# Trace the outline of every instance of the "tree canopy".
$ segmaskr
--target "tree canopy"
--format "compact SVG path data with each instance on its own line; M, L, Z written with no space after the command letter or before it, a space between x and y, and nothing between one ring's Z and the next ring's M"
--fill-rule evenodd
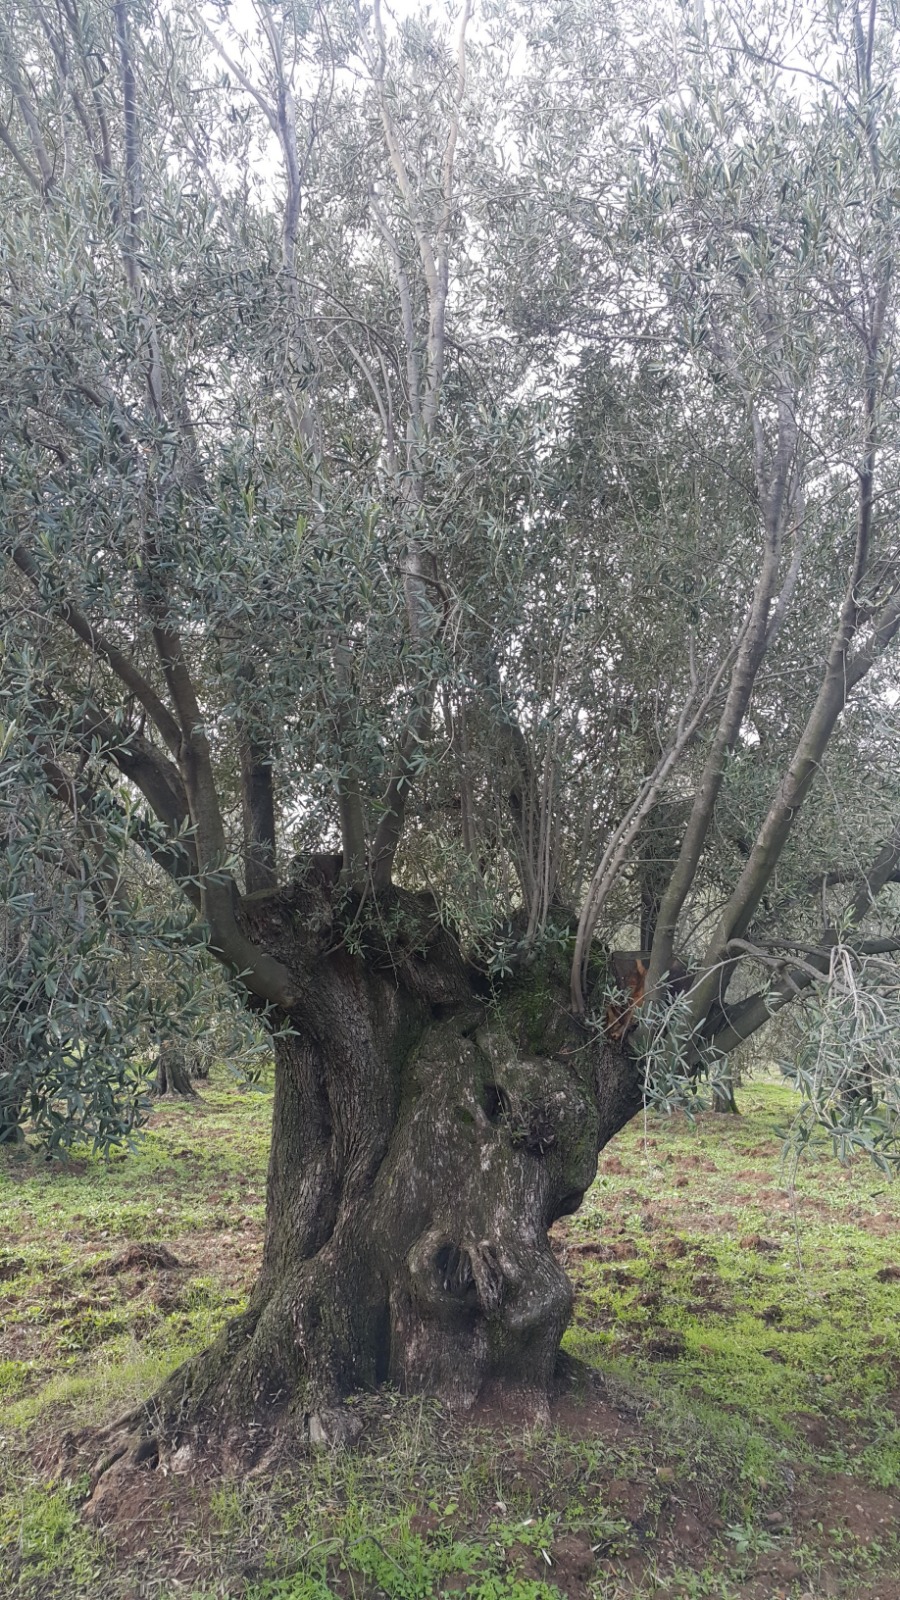
M120 1058L108 971L53 953L79 938L138 973L147 941L176 967L202 944L276 1031L309 1032L309 1094L327 1080L316 990L325 964L383 962L433 1016L462 1003L445 938L488 994L553 955L569 964L569 1016L645 1088L694 1079L798 998L838 994L803 1079L844 1141L875 1106L882 1120L868 1142L890 1148L897 1090L860 1017L891 1025L900 838L893 650L900 623L897 421L897 18L890 3L797 9L785 0L668 9L567 4L392 11L348 3L17 0L0 24L2 654L8 782L4 788L11 959L5 1026L39 1053L107 1035L105 1060ZM496 1263L451 1244L438 1275L491 1310ZM80 896L81 920L39 908L48 847L60 894ZM627 994L608 1010L616 981L602 953L626 947L634 957ZM583 1170L562 1165L545 1213L577 1201ZM341 1116L329 1088L320 1134L331 1150ZM601 1140L639 1103L626 1093ZM551 1148L530 1122L530 1155Z
M10 727L93 849L93 868L143 849L194 904L219 955L264 1002L284 1002L286 979L239 931L234 895L269 890L308 850L342 852L341 881L358 892L400 880L434 889L487 964L502 967L579 913L572 1002L583 1013L591 940L648 944L650 994L681 954L699 974L688 1021L702 1041L726 1049L812 980L836 940L850 938L897 867L890 650L897 628L894 304L896 114L893 15L844 7L802 28L789 5L662 18L662 49L646 48L660 17L576 7L385 18L377 8L74 6L17 4L3 29L4 681ZM660 840L654 925L640 928L641 871Z

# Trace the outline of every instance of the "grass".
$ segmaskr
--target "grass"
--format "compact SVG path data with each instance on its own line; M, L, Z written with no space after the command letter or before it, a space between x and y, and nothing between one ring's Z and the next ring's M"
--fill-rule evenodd
M900 1354L898 1235L900 1194L881 1174L861 1161L846 1170L823 1156L803 1163L792 1184L781 1187L775 1126L791 1116L790 1091L759 1084L743 1093L744 1117L724 1128L719 1117L634 1130L606 1157L583 1210L566 1228L570 1270L579 1288L578 1305L567 1347L585 1359L642 1374L644 1384L661 1390L661 1403L681 1407L687 1399L720 1438L730 1434L746 1457L741 1470L748 1480L789 1458L858 1474L884 1489L900 1485L900 1428L896 1408Z
M790 1186L781 1174L778 1126L792 1114L790 1092L767 1082L742 1091L743 1117L653 1118L628 1128L604 1156L583 1210L554 1229L554 1244L578 1290L565 1349L589 1368L560 1403L550 1428L530 1430L496 1417L466 1424L433 1405L386 1394L361 1398L363 1445L344 1456L310 1454L274 1480L157 1481L154 1518L135 1535L104 1536L81 1518L86 1483L48 1470L63 1432L113 1415L143 1397L243 1305L260 1255L271 1093L242 1090L222 1073L195 1104L161 1106L137 1149L108 1163L81 1151L65 1166L14 1151L0 1156L0 1593L4 1600L226 1600L421 1600L452 1593L478 1600L773 1599L782 1595L900 1600L900 1350L899 1193L871 1166L807 1159ZM164 1244L178 1264L154 1267L152 1247Z

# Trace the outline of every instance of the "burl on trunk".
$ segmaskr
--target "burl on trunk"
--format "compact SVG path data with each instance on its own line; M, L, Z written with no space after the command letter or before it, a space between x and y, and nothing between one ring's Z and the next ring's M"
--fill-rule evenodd
M337 1438L348 1423L341 1398L383 1382L448 1398L462 1406L512 1390L540 1409L545 1405L572 1302L571 1288L548 1243L547 1230L557 1217L575 1210L595 1174L598 1151L640 1106L640 1085L626 1054L574 1024L566 1009L567 974L535 969L496 993L466 966L430 899L395 892L359 914L357 931L336 928L327 890L296 886L250 907L252 937L297 974L299 1001L275 1037L276 1085L264 1263L250 1306L208 1351L179 1370L158 1397L152 1412L163 1448L178 1450L195 1428L267 1433L277 1420L296 1419L314 1441Z

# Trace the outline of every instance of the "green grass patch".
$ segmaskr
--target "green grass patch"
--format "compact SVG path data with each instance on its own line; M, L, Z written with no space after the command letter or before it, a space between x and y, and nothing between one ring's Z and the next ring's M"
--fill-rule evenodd
M578 1297L575 1321L565 1343L574 1354L657 1391L659 1404L679 1417L688 1407L719 1440L730 1439L746 1479L772 1474L779 1462L801 1460L856 1474L884 1488L900 1483L896 1407L900 1361L897 1270L900 1193L861 1158L848 1169L820 1158L804 1161L792 1181L779 1159L778 1125L790 1119L791 1093L774 1085L758 1084L741 1093L741 1121L705 1116L692 1125L680 1117L633 1125L614 1143L581 1212L566 1229Z
M73 1592L89 1592L102 1574L104 1557L100 1541L86 1529L79 1517L79 1487L63 1488L28 1485L17 1499L7 1494L0 1505L0 1548L7 1552L8 1572L15 1575L18 1588L40 1594L42 1584L50 1578L60 1590L67 1583Z

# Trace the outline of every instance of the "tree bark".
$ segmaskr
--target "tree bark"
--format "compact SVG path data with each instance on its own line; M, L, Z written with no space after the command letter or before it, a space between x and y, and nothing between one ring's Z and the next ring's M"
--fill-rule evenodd
M156 1076L152 1093L155 1098L173 1095L185 1098L196 1098L196 1093L191 1082L191 1075L188 1067L184 1050L170 1041L166 1041L161 1044L156 1069Z
M717 1113L739 1115L740 1109L737 1103L735 1093L735 1083L732 1075L726 1075L715 1080L712 1087L712 1110Z
M209 1057L195 1048L188 1052L188 1061L190 1078L194 1080L208 1080L210 1073L210 1064Z
M264 1262L249 1308L207 1352L181 1369L152 1404L153 1429L169 1450L226 1427L236 1439L259 1440L277 1423L291 1422L314 1441L340 1437L346 1426L345 1396L384 1382L446 1398L461 1406L514 1392L539 1414L546 1405L573 1296L550 1246L546 1232L555 1219L576 1209L595 1174L598 1151L640 1107L640 1075L625 1054L582 1029L567 1013L567 972L534 971L496 996L466 966L428 897L395 894L380 901L355 955L329 935L328 894L298 887L250 908L252 936L294 973L303 998L274 1036L276 1082ZM324 950L308 975L311 930Z

